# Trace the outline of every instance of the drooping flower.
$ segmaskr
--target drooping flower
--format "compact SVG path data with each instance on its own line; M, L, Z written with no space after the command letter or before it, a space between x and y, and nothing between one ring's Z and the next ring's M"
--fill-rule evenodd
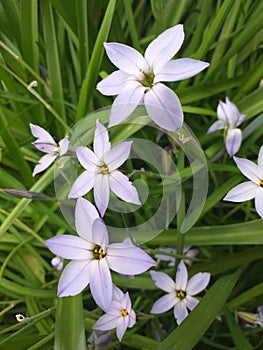
M88 345L87 350L99 350L103 349L112 342L112 340L110 336L110 332L106 331L104 332L100 331L98 332L94 330L90 335L88 339Z
M67 153L69 145L69 141L67 137L64 138L57 143L53 138L46 130L39 126L30 123L30 127L32 135L38 139L32 143L37 149L47 154L40 158L38 166L37 164L33 171L33 176L41 172L50 166L55 160L59 156L61 156Z
M172 254L172 255L157 254L156 253L155 258L163 261L167 261L169 262L168 265L169 267L173 267L174 266L176 261L176 257L174 256L176 253L177 252L175 247L160 247L159 250L164 252ZM189 245L185 245L182 253L188 257L193 258L199 253L199 250L197 249L191 249L191 246ZM192 260L184 258L185 259L183 259L186 264L190 265L192 264Z
M131 301L128 292L124 293L118 288L115 285L113 288L113 296L111 304L106 314L102 315L94 325L93 329L104 331L109 330L116 328L116 333L119 341L121 341L125 332L128 327L130 328L133 327L136 322L136 316L134 310L132 310Z
M181 260L176 274L176 278L175 282L166 274L162 272L150 271L152 277L155 282L156 286L161 289L168 293L156 301L152 307L151 312L155 314L159 314L167 311L174 307L174 316L178 325L188 316L188 309L192 311L199 301L199 300L193 296L199 293L206 288L209 282L210 278L210 273L198 273L193 276L188 280L188 273L185 264Z
M73 184L69 194L69 198L77 198L82 196L89 192L94 186L94 197L96 205L102 217L104 215L108 205L110 189L120 198L127 202L139 205L141 204L139 199L137 190L132 184L127 176L117 170L127 159L130 153L132 141L121 142L112 148L110 143L107 129L97 120L94 141L94 152L86 147L76 147L76 153L79 161L86 170L79 176Z
M235 202L241 202L249 200L255 198L255 207L257 212L263 220L263 146L261 146L258 157L258 165L251 161L247 159L242 158L234 157L233 158L240 171L250 180L242 183L236 186L231 190L227 194L223 199L224 200Z
M226 96L226 102L219 101L217 109L217 114L218 120L214 123L211 126L208 130L208 134L215 132L216 130L223 129L225 130L225 143L227 152L231 157L239 151L242 141L242 131L238 127L243 121L246 116L240 113L236 105L232 102Z
M246 327L254 327L258 326L263 327L263 306L261 305L257 307L257 312L256 314L254 313L242 311L237 311L237 316L246 322Z
M75 216L75 224L77 232L79 236L65 235L56 236L49 239L46 242L51 252L63 258L72 260L65 267L60 278L58 286L58 297L71 296L78 294L88 285L90 285L90 290L94 299L98 306L107 311L112 300L112 280L110 270L123 274L136 275L144 272L151 267L155 265L155 261L146 253L141 249L126 242L109 244L108 232L104 223L99 217L97 210L90 202L83 198L79 198L76 203Z
M136 50L126 45L118 43L104 43L105 50L109 58L112 62L119 70L115 71L107 77L97 84L97 88L103 95L118 95L113 104L111 109L109 126L117 125L129 116L135 109L139 103L144 102L147 112L152 120L158 125L170 131L174 131L180 128L183 122L183 114L180 101L174 92L161 82L167 82L178 81L189 78L197 74L210 65L205 62L188 58L183 58L175 60L170 60L178 51L183 43L184 37L183 25L180 24L166 30L148 45L143 56Z

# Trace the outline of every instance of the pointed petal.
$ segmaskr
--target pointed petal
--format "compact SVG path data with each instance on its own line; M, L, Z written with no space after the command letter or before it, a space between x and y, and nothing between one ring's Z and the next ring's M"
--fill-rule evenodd
M157 75L155 76L154 83L163 81L166 82L178 81L186 79L196 75L197 74L209 66L209 63L193 59L187 58L180 58L182 59L172 60L168 61L159 71Z
M100 160L98 158L95 153L88 148L86 147L80 146L76 148L76 154L79 161L82 166L87 170L91 171L95 171L96 167L100 164Z
M218 120L212 124L209 129L208 128L207 134L210 134L220 129L224 129L225 126L223 121L222 120Z
M92 328L97 330L104 331L110 330L116 328L116 317L109 314L105 314L101 316L93 326Z
M36 140L38 141L33 142L34 147L41 151L45 153L51 154L55 154L58 150L58 146L53 142L53 143L49 143L45 141L40 140Z
M97 120L96 123L96 127L95 131L93 148L95 153L99 159L103 161L104 159L104 155L108 152L109 152L111 147L111 143L109 141L109 137L107 129L101 124L99 120Z
M256 193L255 200L255 207L257 212L262 219L263 219L263 188L261 187L259 187Z
M51 252L56 255L60 257L68 259L81 260L89 260L93 258L92 249L94 248L94 244L79 237L74 236L70 235L58 235L60 236L55 236L45 241Z
M194 296L206 288L210 280L211 274L209 273L202 273L200 272L191 277L188 282L186 290L187 294L192 295Z
M122 300L123 294L122 292L117 286L113 285L113 300L116 300L120 302Z
M188 280L188 272L186 267L183 261L181 261L178 266L175 283L176 285L176 290L181 290L186 291L187 284Z
M64 138L63 139L59 141L59 155L61 156L65 154L66 153L67 153L69 146L70 143L68 138L66 137Z
M108 167L110 172L111 172L120 167L128 158L130 153L131 147L133 141L126 141L120 143L116 145L105 155L104 160Z
M189 295L188 294L185 300L185 303L188 309L189 308L191 310L192 310L196 307L199 302L200 301L196 298Z
M153 280L154 280L157 287L168 293L172 293L175 292L175 283L171 278L171 277L167 275L168 274L162 272L150 271L151 276Z
M237 123L236 126L238 126L243 122L247 115L242 115L244 114L240 115L239 114L239 118Z
M134 75L138 72L144 71L147 66L144 57L136 50L131 47L124 44L116 43L104 43L104 45L107 55L113 64L122 71L132 75Z
M263 179L263 169L260 169L258 165L247 159L235 157L233 158L241 172L250 180L254 182L259 185L261 180Z
M108 206L109 200L109 175L100 174L96 174L95 178L94 179L94 199L97 207L101 215L101 217L103 217Z
M124 318L123 316L118 318L117 317L116 323L117 321L116 332L117 338L118 338L120 342L122 342L121 341L128 326L129 322L129 316L125 316Z
M230 156L231 157L237 153L240 148L242 141L242 133L240 129L236 128L232 129L228 129L226 136L225 145L226 143L226 148L227 152Z
M74 261L69 262L63 271L58 284L58 296L60 297L71 296L79 294L89 283L89 275L88 270L89 262L85 261Z
M134 111L143 98L145 89L138 81L128 81L125 85L114 101L111 110L109 119L109 127L120 124L124 120Z
M41 127L37 125L31 124L30 122L29 126L30 125L31 132L33 136L42 140L42 141L46 141L46 142L51 144L56 145L56 143L52 137L46 130Z
M149 44L145 52L145 58L150 68L153 68L154 72L157 73L159 69L173 57L178 51L183 43L184 37L183 25L179 24L162 32L158 37Z
M150 312L156 314L164 313L165 312L171 309L176 304L176 300L175 295L170 293L171 294L167 294L158 299L154 304Z
M236 186L231 190L227 193L227 195L222 199L225 200L235 202L241 202L249 200L255 197L259 186L255 184L255 183L251 181L247 181L240 184Z
M112 286L113 288L112 281L110 271L107 264L105 258L98 260L93 260L89 265L90 287L91 293L96 303L103 311L107 312L111 303L112 299Z
M84 195L90 191L93 188L94 184L94 173L86 170L77 178L73 184L69 193L68 198L78 198Z
M37 174L43 171L51 165L57 157L56 155L47 154L40 158L39 163L39 164L34 167L33 173L32 175L33 177Z
M188 316L188 312L186 307L184 303L181 301L180 301L175 305L174 310L174 316L176 320L178 325L181 324L184 319Z
M259 151L258 160L258 164L259 168L263 171L263 147L262 145Z
M238 109L236 105L227 98L229 97L226 97L226 104L228 108L229 114L231 117L230 118L233 124L233 125L237 125L237 122L238 124L240 118L240 114Z
M128 327L130 328L134 326L136 322L136 315L134 311L135 310L131 310L129 314L129 322Z
M130 75L120 70L117 70L112 73L98 83L96 87L99 92L104 95L109 96L116 95L120 93L128 79L129 79Z
M129 178L120 172L116 170L110 174L110 187L111 189L118 197L127 202L139 205L141 204L138 194L137 190L129 180Z
M227 112L227 108L225 103L221 101L219 101L219 103L217 107L217 113L218 119L222 120L224 124L225 125L229 125L229 121L226 114Z
M87 200L83 198L78 198L77 203L76 201L75 216L75 225L79 236L87 240L92 241L92 227L95 220L95 219L99 218L99 215L95 207L92 203Z
M181 127L183 122L183 113L180 101L176 94L169 88L159 82L158 84L154 85L153 88L146 92L144 99L145 105L147 112L152 120L158 125L163 128L170 131L175 131Z
M92 228L92 241L100 246L104 249L105 249L108 247L109 241L108 232L105 224L101 218L99 218L95 220Z
M122 243L113 243L109 245L106 258L109 266L112 270L122 274L130 275L134 275L139 274L144 272L150 268L156 265L155 261L146 253L142 249L135 246L131 247L127 247Z

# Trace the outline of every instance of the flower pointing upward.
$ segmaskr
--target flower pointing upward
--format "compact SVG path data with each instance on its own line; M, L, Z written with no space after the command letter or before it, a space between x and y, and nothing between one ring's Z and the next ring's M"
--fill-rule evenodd
M224 198L224 200L235 202L241 202L255 198L255 207L257 212L263 220L263 145L260 149L258 157L258 165L247 159L242 158L234 157L233 158L236 164L242 173L250 180L242 183L236 186L231 190L227 194Z
M181 127L183 122L183 114L181 104L176 94L161 82L167 82L178 81L189 78L197 74L210 65L205 62L188 58L183 58L175 60L170 60L180 48L184 39L183 25L180 24L166 30L150 43L146 49L144 57L134 49L126 45L117 43L104 43L105 50L109 58L112 62L119 70L114 72L97 84L97 88L103 95L118 95L113 104L111 109L109 126L117 125L129 116L135 109L139 103L144 102L147 112L152 120L159 126L171 131L175 131Z
M79 176L73 184L68 197L71 198L77 198L82 196L89 192L94 186L94 197L96 205L102 217L104 215L108 205L109 199L109 190L111 189L118 197L127 202L140 205L141 203L136 189L129 180L129 178L116 169L127 160L130 152L132 141L121 142L112 148L109 138L107 130L97 119L97 124L94 139L94 152L86 147L76 147L76 153L79 161L86 170Z

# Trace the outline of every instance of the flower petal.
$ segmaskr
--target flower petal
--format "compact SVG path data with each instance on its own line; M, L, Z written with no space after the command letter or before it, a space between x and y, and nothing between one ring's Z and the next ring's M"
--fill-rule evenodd
M175 286L176 284L176 290L179 290L186 291L188 279L188 272L186 267L183 261L181 261L178 266L178 267L176 275Z
M96 167L99 166L100 162L96 154L87 147L79 146L80 147L76 147L76 154L79 161L82 166L87 170L91 171L95 171Z
M258 164L259 168L263 171L263 147L262 145L259 151L258 160Z
M51 154L55 155L58 150L58 146L53 142L54 143L49 143L45 141L40 140L36 140L38 141L33 142L34 147L41 151L45 153Z
M99 215L95 207L92 203L85 199L80 197L77 201L76 203L75 214L75 225L79 236L87 240L92 241L92 227L95 220L95 219L99 218Z
M108 167L110 172L111 172L120 167L128 158L130 153L131 147L133 141L126 141L120 143L116 145L105 155L104 160Z
M150 312L156 314L164 313L165 312L171 309L176 303L176 299L174 294L168 293L170 294L167 294L158 299L154 304Z
M93 258L92 249L94 248L94 244L88 241L83 239L83 238L70 235L58 235L60 236L55 236L45 241L45 242L52 253L60 257L68 259L81 260L89 260Z
M260 169L258 165L247 159L235 157L233 158L241 172L250 180L259 185L261 180L263 179L263 169Z
M129 317L128 315L126 316L122 316L118 318L117 317L116 324L117 322L116 330L116 334L120 342L122 342L121 341L128 326L129 322Z
M235 202L241 202L249 200L255 197L259 186L255 184L255 183L251 181L247 181L240 184L231 189L223 199L224 200Z
M137 190L129 180L129 178L120 172L116 170L111 173L110 178L110 187L111 189L118 197L127 202L139 205L141 204L138 194Z
M163 81L167 82L178 81L186 79L196 75L197 74L209 66L209 63L203 61L187 58L180 58L182 59L172 60L168 61L159 71L157 75L156 75L154 79L154 83Z
M110 330L116 328L116 317L112 315L108 314L105 314L101 316L93 326L92 328L97 330L104 331Z
M222 119L218 120L211 125L207 132L207 134L210 134L220 129L224 129L225 126L223 121L221 120Z
M158 37L149 44L145 52L145 58L150 68L153 68L155 75L159 69L173 57L178 51L183 43L184 37L183 25L179 24L162 32Z
M104 249L105 249L105 251L108 246L109 242L109 238L107 229L105 224L102 219L99 218L95 220L92 229L92 237L93 237L92 241L100 246Z
M255 207L257 212L263 220L263 188L261 187L259 187L256 193L255 200Z
M226 104L228 108L228 112L230 116L230 120L231 120L233 125L237 125L237 122L238 124L240 118L240 114L238 109L236 105L227 98L229 97L226 97Z
M120 124L124 120L134 111L143 98L145 89L138 81L128 81L125 85L114 101L111 110L109 120L109 127Z
M194 296L206 288L210 280L211 274L209 273L202 273L200 272L191 277L188 282L186 290L187 294L192 295Z
M73 260L67 264L63 271L58 284L58 296L60 297L71 296L79 294L89 283L89 275L88 270L89 262L85 261L81 261Z
M185 304L181 301L180 301L175 305L174 310L174 316L176 320L178 325L181 324L184 319L188 316L188 312Z
M99 92L104 95L110 96L119 94L122 90L124 86L128 79L129 79L130 75L120 70L117 70L112 73L98 83L96 87Z
M65 154L66 153L67 153L69 146L70 143L68 138L66 137L64 138L63 139L59 141L59 155L61 156Z
M101 124L99 120L96 121L96 126L94 138L94 143L93 145L94 151L98 158L102 161L104 160L104 155L108 152L109 152L111 147L111 143L109 141L109 137L108 132L104 125Z
M110 271L105 258L98 260L93 260L89 265L90 287L91 293L96 303L103 311L107 312L110 306L112 299L112 290L113 286Z
M56 155L48 154L47 154L40 158L39 163L39 164L35 166L33 172L32 176L34 177L37 174L43 171L51 165L57 157Z
M37 125L31 123L29 124L30 126L31 132L34 137L41 139L41 140L51 144L56 145L56 143L50 134L43 128Z
M217 113L218 119L223 121L224 125L229 125L229 121L227 117L227 111L225 109L226 104L224 102L220 101L219 102L219 103L217 107ZM227 110L227 107L226 108Z
M196 307L199 302L200 301L196 298L189 295L187 295L185 299L185 303L188 309L189 308L191 310L192 310Z
M165 273L162 272L150 271L151 276L154 281L155 281L155 285L162 290L168 293L172 293L175 292L175 283L170 276L169 276Z
M129 314L129 322L128 327L130 328L134 326L136 322L136 315L134 311L135 310L131 310Z
M240 148L242 141L242 134L241 130L237 128L232 128L234 129L228 129L226 136L225 145L226 143L226 148L227 152L230 156L231 157L237 153Z
M181 127L183 122L183 113L180 101L176 94L169 88L159 82L158 84L154 85L153 88L146 92L144 99L144 101L147 112L152 120L158 125L166 130L175 131Z
M101 215L101 217L103 217L108 206L109 200L109 175L100 174L96 174L95 178L94 179L94 199L97 207Z
M136 50L131 47L124 44L116 43L104 43L104 45L107 55L113 64L122 71L132 75L136 74L138 72L144 71L147 66L144 57Z
M69 193L68 198L78 198L84 195L90 191L93 188L94 184L94 173L86 170L77 178L73 184Z
M109 245L106 258L109 266L112 270L122 274L130 275L134 275L142 273L149 269L151 267L156 265L155 261L146 253L142 249L135 246L131 247L127 247L124 243L113 243Z

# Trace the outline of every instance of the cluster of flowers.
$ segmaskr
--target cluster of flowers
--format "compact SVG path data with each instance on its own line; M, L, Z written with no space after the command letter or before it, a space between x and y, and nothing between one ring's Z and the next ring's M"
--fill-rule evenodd
M78 236L62 235L50 238L45 242L50 250L58 257L71 260L62 271L58 286L58 297L77 295L89 284L91 293L96 303L105 313L94 325L94 329L105 331L115 328L120 342L128 326L132 327L136 321L136 316L132 308L128 292L124 293L113 284L110 270L126 275L138 275L156 265L155 261L142 249L129 240L118 243L109 243L109 236L103 218L109 203L110 190L124 201L138 205L141 204L137 190L127 176L117 169L129 158L132 142L127 140L112 147L107 130L97 119L93 145L93 151L87 147L77 147L75 151L79 162L85 170L74 182L67 197L76 199L75 216L75 225ZM177 131L183 124L183 114L180 102L176 94L162 82L178 81L194 76L210 65L206 62L185 58L175 60L171 59L181 47L184 39L183 25L177 25L165 31L149 44L143 56L137 51L127 45L115 43L106 43L105 48L108 56L118 69L100 82L96 87L103 95L118 95L111 108L109 126L119 124L133 112L139 103L143 102L150 118L159 126L170 131ZM191 310L197 305L198 301L194 296L207 287L210 279L210 273L198 273L188 281L188 273L183 260L178 265L175 282L163 272L150 271L156 286L169 293L156 301L150 312L158 314L165 312L173 307L175 319L179 325L188 314L187 308ZM258 166L246 159L234 158L239 168L251 181L241 184L228 193L225 200L240 201L255 197L257 211L263 218L263 148L261 148L258 162ZM226 103L220 102L218 108L218 121L211 126L209 133L221 128L226 129L226 148L231 157L240 148L242 136L241 132L237 127L246 116L240 115L236 106L226 98ZM70 145L67 137L57 143L48 132L39 126L30 124L32 134L38 139L32 144L46 154L39 161L33 172L33 176L44 170L58 157L66 154ZM90 202L82 197L93 188L95 206Z

